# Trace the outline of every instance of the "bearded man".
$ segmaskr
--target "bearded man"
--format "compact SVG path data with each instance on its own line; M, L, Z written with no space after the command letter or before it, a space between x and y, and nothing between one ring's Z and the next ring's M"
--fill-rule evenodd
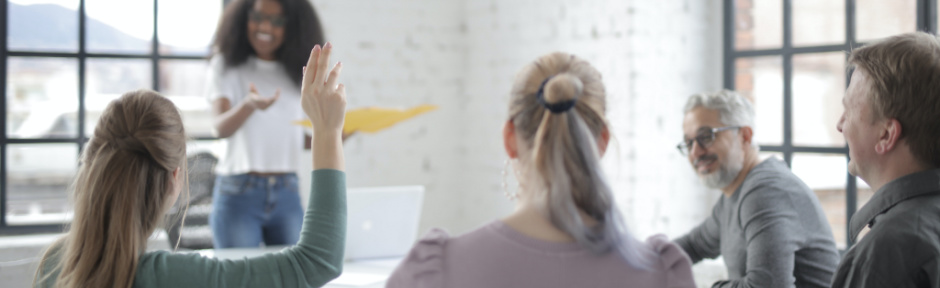
M754 141L754 111L750 102L739 94L726 90L693 95L687 100L683 125L684 140L677 147L687 158L705 185L723 192L710 217L687 234L675 240L689 256L694 263L706 258L722 256L726 265L729 279L717 282L711 287L828 287L840 259L829 224L817 198L811 189L790 171L785 162L772 157L762 161L758 158L758 147Z

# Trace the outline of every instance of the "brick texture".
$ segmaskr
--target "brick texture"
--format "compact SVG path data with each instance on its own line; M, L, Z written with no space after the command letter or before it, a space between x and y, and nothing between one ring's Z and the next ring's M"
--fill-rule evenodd
M631 231L641 239L658 232L677 237L701 221L719 195L700 186L685 159L674 148L681 138L682 105L689 94L721 88L721 4L719 0L620 1L532 0L495 1L421 0L368 1L354 0L314 0L330 40L337 46L336 59L344 62L343 82L348 86L350 107L377 106L410 106L426 103L438 105L440 109L376 134L355 136L346 145L350 187L419 184L428 187L420 230L442 227L457 235L511 212L514 204L503 197L501 172L506 157L502 146L501 129L506 119L508 95L512 80L519 69L539 56L556 50L572 53L587 59L602 72L609 95L609 117L614 138L603 162Z

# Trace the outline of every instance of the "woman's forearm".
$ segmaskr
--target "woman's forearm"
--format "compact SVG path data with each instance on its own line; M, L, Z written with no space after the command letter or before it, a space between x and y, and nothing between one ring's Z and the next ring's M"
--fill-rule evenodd
M333 131L329 132L323 132L319 133L315 132L312 140L313 160L313 166L314 170L321 169L332 169L341 171L345 170L344 163L343 146L342 133L337 131Z
M242 126L255 110L254 108L243 101L234 107L230 107L229 99L221 98L213 101L213 110L215 114L215 121L214 126L219 138L225 138L229 137L237 131Z

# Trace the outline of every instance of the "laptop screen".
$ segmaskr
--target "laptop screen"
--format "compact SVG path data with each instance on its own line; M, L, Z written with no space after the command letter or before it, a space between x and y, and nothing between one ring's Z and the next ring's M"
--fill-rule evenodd
M416 240L423 201L424 186L390 186L388 187L353 188L347 189L347 228L345 254L345 260L359 260L402 257L407 253Z

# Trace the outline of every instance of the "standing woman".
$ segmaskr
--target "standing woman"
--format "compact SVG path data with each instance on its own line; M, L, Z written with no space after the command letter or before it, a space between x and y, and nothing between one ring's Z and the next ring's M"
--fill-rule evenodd
M316 43L323 43L323 33L316 13L308 0L237 0L228 4L215 36L206 93L215 114L215 130L228 148L217 166L217 177L213 193L213 208L210 219L215 248L244 247L257 247L261 244L269 245L292 245L298 241L303 213L298 192L298 178L296 173L303 147L304 137L302 128L291 123L304 118L300 107L301 69L310 50Z
M178 109L166 98L153 91L145 90L130 92L111 102L104 111L91 139L85 147L76 177L71 187L74 204L74 217L67 234L52 245L43 256L36 274L35 287L81 288L86 287L174 287L319 287L341 274L345 232L346 208L344 161L341 137L346 103L344 86L337 83L338 65L328 74L328 64L331 47L328 43L322 51L317 47L312 51L304 78L302 106L315 128L312 179L309 202L297 245L280 251L249 259L223 260L203 257L195 253L182 254L165 251L147 252L147 241L178 197L186 180L186 137Z

